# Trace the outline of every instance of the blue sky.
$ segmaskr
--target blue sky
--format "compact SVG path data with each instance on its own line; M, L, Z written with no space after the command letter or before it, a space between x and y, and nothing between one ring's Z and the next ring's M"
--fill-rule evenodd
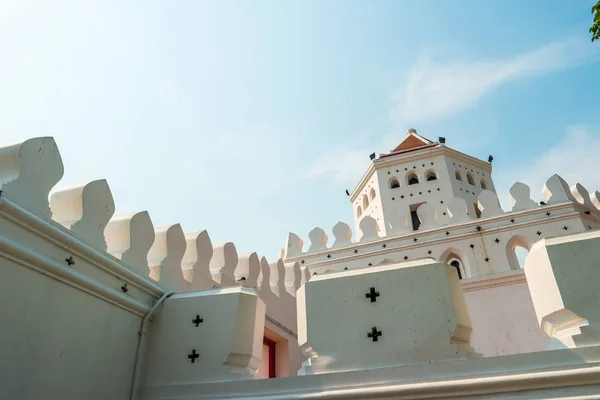
M579 181L591 191L600 189L600 98L600 44L589 42L592 0L550 1L240 1L53 1L3 0L0 7L0 144L38 136L55 136L66 168L58 188L105 177L111 186L118 214L148 210L156 226L179 222L186 232L208 229L214 244L232 240L240 252L255 251L270 258L283 246L289 230L305 238L316 225L329 232L337 221L352 222L351 209L343 190L352 189L367 166L370 152L385 152L401 141L410 126L432 140L445 135L450 146L483 159L494 154L494 181L506 210L509 186L518 179L531 185L536 200L546 177L559 172L571 185Z

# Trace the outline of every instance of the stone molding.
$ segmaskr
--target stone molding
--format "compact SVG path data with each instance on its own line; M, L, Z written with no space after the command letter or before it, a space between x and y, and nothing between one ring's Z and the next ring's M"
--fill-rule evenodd
M454 158L477 166L491 174L491 168L490 164L478 159L459 152L442 144L432 147L426 147L407 154L400 154L384 158L375 159L369 166L357 185L352 191L349 197L349 201L353 203L361 192L369 177L373 174L376 169L383 168L390 165L394 165L401 159L406 162L409 162L421 159L424 153L429 152L431 157L432 157L442 154L447 153Z
M484 219L475 219L463 223L438 227L424 231L417 231L404 235L382 237L365 243L357 242L345 247L331 248L313 253L304 253L287 258L285 262L305 260L305 265L312 267L319 267L337 263L347 260L353 260L392 253L399 250L409 250L426 246L432 243L440 244L452 242L472 236L477 236L483 234L472 230L468 232L455 234L450 237L436 237L415 243L409 243L399 246L394 246L394 242L410 240L414 238L421 239L428 236L438 234L450 230L454 231L481 226L486 230L485 225L504 220L508 221L512 218L522 218L538 213L554 212L560 210L572 208L576 210L565 214L554 215L544 220L545 223L560 221L574 217L582 217L591 218L577 210L581 209L587 212L587 208L579 203L565 202L531 210L512 212ZM507 231L540 224L540 219L511 224L491 228L496 232ZM378 250L365 253L353 254L340 257L339 254L353 249L362 250L378 245ZM310 258L326 257L329 253L333 259L311 262ZM386 244L386 248L381 248L382 244ZM338 257L333 258L337 253Z
M123 281L156 299L160 298L165 292L164 288L150 280L139 275L131 269L125 266L113 256L105 252L95 248L76 238L74 234L54 221L43 219L22 208L10 199L4 193L0 193L0 215L14 222L23 228L47 240L61 248L66 254L70 254L80 260L84 260L92 266L111 276Z
M482 290L501 286L517 284L527 282L525 274L523 270L513 271L485 276L480 276L463 280L461 282L462 288L464 292Z
M564 398L564 390L569 389L580 396L587 395L597 395L600 389L600 347L592 347L580 349L558 350L500 357L482 358L360 371L299 377L285 381L280 379L239 382L229 382L225 384L193 384L146 388L144 400L192 398L199 400L222 400L239 399L284 400L298 398L310 400L380 399L384 398L405 399L425 398L430 399L447 399L450 392L453 398L475 398L479 399L504 398L527 400L534 398Z
M16 262L19 264L32 269L92 295L138 315L143 316L151 310L149 306L132 297L128 296L114 288L91 278L81 273L76 270L65 267L65 265L38 254L23 246L10 240L0 237L0 252L3 256Z

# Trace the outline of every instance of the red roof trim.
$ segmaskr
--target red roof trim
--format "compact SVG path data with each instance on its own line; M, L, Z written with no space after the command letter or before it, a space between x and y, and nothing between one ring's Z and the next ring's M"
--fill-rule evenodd
M391 153L384 155L382 155L378 158L382 158L404 154L416 151L423 150L429 148L434 147L438 145L438 143L431 143L426 145L418 147L405 150L403 150Z
M398 146L393 149L394 153L396 151L406 150L412 148L420 147L427 144L432 142L423 138L416 134L409 134L404 141L401 142Z

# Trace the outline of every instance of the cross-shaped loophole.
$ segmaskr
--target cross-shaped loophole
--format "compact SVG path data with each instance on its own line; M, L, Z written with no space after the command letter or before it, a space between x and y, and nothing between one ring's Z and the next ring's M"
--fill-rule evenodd
M376 302L376 298L380 296L379 292L376 292L374 287L371 287L369 292L365 294L365 295L366 298L370 298L371 302Z
M372 338L373 342L374 342L378 341L378 337L382 336L382 331L377 331L377 329L376 327L372 327L371 332L368 333L368 338Z
M195 349L193 349L191 354L188 355L188 357L191 361L191 363L194 363L196 359L200 357L198 353L197 354Z
M198 315L196 315L195 319L192 320L192 322L196 327L200 326L198 325L203 322L203 319Z

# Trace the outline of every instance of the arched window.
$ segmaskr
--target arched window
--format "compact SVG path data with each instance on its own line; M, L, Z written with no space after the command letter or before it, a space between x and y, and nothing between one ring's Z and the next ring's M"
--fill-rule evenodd
M370 191L370 199L373 200L376 196L376 192L374 188L373 187Z
M450 265L455 268L459 279L462 279L461 267L461 263L456 259L455 259L450 262Z
M525 237L520 235L516 235L511 238L507 243L506 249L509 266L512 270L518 270L524 267L525 260L533 243L533 241Z
M456 180L461 181L462 181L462 176L459 170L456 170L455 175Z
M437 180L437 176L434 170L428 170L425 175L426 181L432 181Z
M395 178L391 178L389 184L390 189L400 188L400 184L397 178L393 177Z
M465 279L469 277L469 272L468 259L465 258L460 250L452 247L445 250L440 256L439 261L449 265L453 267L456 271L457 275L459 279Z
M363 197L363 209L366 210L368 208L369 204L369 200L367 195L365 194Z
M472 174L469 172L467 172L467 180L469 184L474 186L475 184Z
M483 178L480 182L481 188L485 190L487 189L487 184L485 180Z
M417 175L413 172L411 172L407 175L406 180L407 178L407 184L410 185L418 184L419 182Z
M362 210L361 206L358 206L357 211L357 218L361 216L362 214Z

